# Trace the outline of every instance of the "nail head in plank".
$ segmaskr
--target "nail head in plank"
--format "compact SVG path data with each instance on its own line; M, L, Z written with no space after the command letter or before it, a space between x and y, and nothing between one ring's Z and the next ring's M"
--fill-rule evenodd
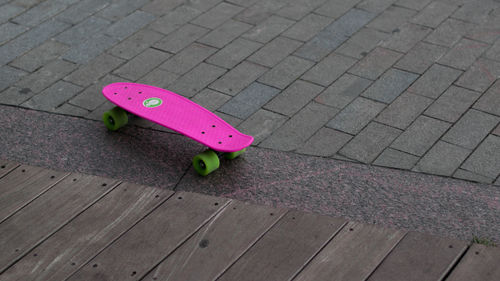
M1 178L17 167L19 164L12 162L6 160L0 159L0 178Z
M368 280L374 281L377 280L403 280L407 281L434 280L442 280L449 270L467 248L466 242L453 239L445 238L415 232L411 232L406 235L372 274Z
M198 230L228 203L228 199L212 197L193 193L180 192L175 194L132 228L72 276L68 280L92 280L97 276L101 280L135 280L143 276L154 267Z
M490 247L478 244L473 244L446 280L449 281L468 281L472 280L491 281L496 281L500 280L500 269L499 265L500 257L500 248L496 247Z
M66 176L68 175L68 173L58 172L45 169L38 167L29 166L25 165L21 165L2 178L0 180L0 223L43 193Z
M122 183L50 237L2 274L6 280L64 280L101 251L108 245L131 227L138 221L173 194L173 191L127 183Z
M16 261L38 244L44 240L68 222L116 185L116 181L99 177L74 174L71 174L32 202L0 224L0 233L2 233L2 239L0 239L0 272L2 272L10 265ZM74 177L78 181L72 181Z
M406 232L387 228L377 227L373 225L365 225L355 222L349 222L307 266L297 277L296 280L365 280L403 237Z
M345 220L294 211L290 211L276 224L234 264L217 280L288 280L294 276L340 229L345 224Z
M165 260L146 276L145 280L164 280L168 278L172 280L213 280L223 272L249 248L286 213L286 209L277 209L269 207L252 205L239 201L233 201L229 205Z

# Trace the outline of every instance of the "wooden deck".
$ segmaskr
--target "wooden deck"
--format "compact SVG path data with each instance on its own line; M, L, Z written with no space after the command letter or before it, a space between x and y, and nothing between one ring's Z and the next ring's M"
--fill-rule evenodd
M500 280L500 249L451 239L351 222L342 219L283 209L252 205L237 201L192 193L178 192L121 182L116 180L80 174L59 172L0 160L0 280L249 280Z

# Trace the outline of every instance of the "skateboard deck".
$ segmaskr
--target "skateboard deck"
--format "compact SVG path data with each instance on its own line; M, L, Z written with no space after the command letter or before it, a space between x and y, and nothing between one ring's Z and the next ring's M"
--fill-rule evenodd
M213 113L199 105L184 97L170 91L160 88L148 85L132 83L113 83L104 87L102 91L104 96L114 104L128 112L163 126L186 136L216 151L223 152L234 152L242 150L250 145L254 140L252 136L246 135L240 132Z

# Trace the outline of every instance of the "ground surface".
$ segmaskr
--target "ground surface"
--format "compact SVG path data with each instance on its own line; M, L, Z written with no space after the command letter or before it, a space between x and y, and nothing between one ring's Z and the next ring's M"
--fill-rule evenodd
M0 239L0 279L5 280L272 280L445 280L473 280L492 281L500 279L500 271L496 265L500 256L500 249L453 239L353 222L342 219L280 208L254 205L240 201L188 192L179 192L123 182L108 178L49 170L34 166L22 165L0 159L0 230L4 239Z
M2 157L9 159L72 171L82 170L91 174L108 175L140 183L205 192L259 202L289 206L362 220L465 237L476 233L498 239L500 149L500 2L492 0L420 0L259 0L126 0L118 1L96 0L0 0L0 92ZM195 178L188 166L191 156L203 148L141 120L135 120L136 126L115 135L98 131L103 125L96 122L111 105L100 94L103 85L117 81L141 82L166 88L190 98L208 108L245 133L255 136L254 146L247 155L207 179ZM485 183L481 186L449 177ZM62 115L83 117L73 119Z

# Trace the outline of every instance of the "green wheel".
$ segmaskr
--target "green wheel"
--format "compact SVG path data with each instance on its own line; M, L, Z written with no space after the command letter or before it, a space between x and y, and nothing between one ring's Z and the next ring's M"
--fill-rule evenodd
M110 130L114 131L126 125L128 121L128 117L126 111L121 108L117 107L114 107L114 108L110 110L105 112L103 115L103 121L107 128Z
M227 159L231 160L234 159L245 152L247 150L245 149L247 148L243 149L239 151L227 153L224 154L224 158Z
M193 164L194 168L199 175L204 176L205 176L218 169L220 164L218 156L213 150L207 150L197 155L193 158Z

